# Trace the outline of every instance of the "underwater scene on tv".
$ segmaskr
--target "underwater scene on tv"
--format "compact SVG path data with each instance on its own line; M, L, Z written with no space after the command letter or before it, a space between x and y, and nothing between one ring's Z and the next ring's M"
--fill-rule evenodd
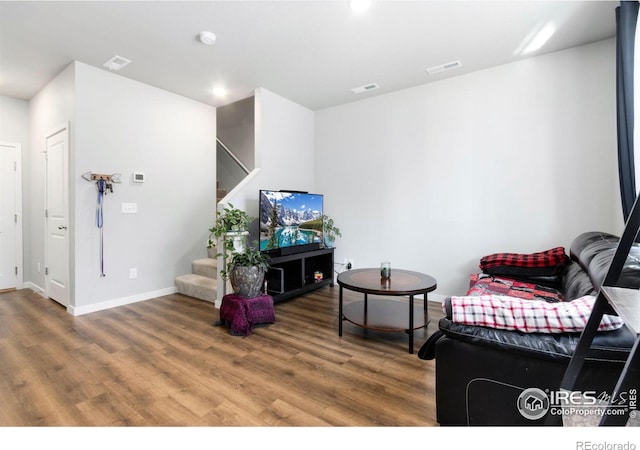
M261 190L260 195L260 203L259 208L260 218L260 250L272 250L284 247L322 242L323 195L317 194Z

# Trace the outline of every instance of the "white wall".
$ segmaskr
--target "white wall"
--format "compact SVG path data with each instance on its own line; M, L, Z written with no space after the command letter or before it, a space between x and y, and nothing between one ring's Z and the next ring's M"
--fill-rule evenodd
M608 40L530 59L320 111L316 115L315 191L326 194L325 208L344 233L336 242L336 261L353 257L355 267L378 266L382 260L391 260L392 266L426 272L438 279L437 295L464 294L470 273L477 272L480 256L495 252L535 252L559 245L568 248L576 235L584 231L597 230L621 233L622 227L616 163L614 40Z
M76 90L75 165L71 180L75 188L75 314L83 313L144 299L175 291L175 277L190 272L192 259L206 257L206 241L215 209L216 164L215 160L216 108L80 63L76 63ZM122 184L114 184L114 191L104 198L104 260L106 277L100 277L100 234L95 221L97 194L95 184L85 181L81 176L85 172L122 174ZM121 203L137 203L138 214L123 214ZM146 181L141 184L132 182L133 171L145 173ZM130 268L137 268L137 278L129 279Z
M44 215L45 203L45 159L44 155L45 147L45 137L53 130L62 124L69 122L70 156L73 152L74 142L75 112L75 74L74 65L70 64L35 96L29 101L30 126L29 167L23 168L23 180L27 178L29 185L29 192L23 192L23 198L28 199L28 218L25 210L25 223L29 230L25 234L25 241L29 247L29 253L25 255L25 279L32 288L38 291L43 291L45 287L44 269L45 259L45 219ZM69 293L73 296L73 285Z
M235 155L243 164L251 170L255 165L255 100L253 95L251 97L226 105L217 108L217 136Z
M249 178L230 194L229 201L237 207L246 211L254 217L258 216L259 189L269 189L273 190L288 189L306 191L314 191L314 112L263 88L258 88L255 94L255 161L256 169Z
M20 143L23 149L28 148L29 134L29 106L27 101L10 97L0 95L0 140L11 142Z
M20 144L21 148L21 155L23 172L22 179L22 199L23 225L22 229L23 243L23 254L21 260L26 261L30 251L29 239L25 238L29 236L30 216L30 204L29 200L30 184L28 181L28 176L24 176L29 172L30 163L29 140L29 105L27 101L4 96L0 96L0 141ZM24 267L23 273L29 268Z

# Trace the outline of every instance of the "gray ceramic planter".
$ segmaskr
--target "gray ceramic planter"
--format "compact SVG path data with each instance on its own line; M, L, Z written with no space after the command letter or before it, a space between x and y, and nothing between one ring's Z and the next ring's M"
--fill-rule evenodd
M236 294L244 297L251 298L256 297L261 294L261 290L264 280L265 272L262 268L255 266L252 267L236 266L229 272L229 279L233 289Z

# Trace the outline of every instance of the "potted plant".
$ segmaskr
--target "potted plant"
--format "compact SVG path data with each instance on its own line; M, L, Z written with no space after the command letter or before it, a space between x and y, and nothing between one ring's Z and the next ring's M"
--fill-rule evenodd
M239 253L243 252L246 247L245 239L248 234L248 229L249 225L254 219L244 211L236 208L230 203L224 207L223 212L217 211L216 216L216 220L213 227L209 229L210 233L207 243L207 247L211 249L215 247L221 238L223 241L223 251Z
M323 230L324 242L325 246L330 248L333 247L335 240L337 236L342 237L340 229L336 227L333 219L327 215L322 215L323 225Z
M227 263L225 270L221 271L221 275L224 279L229 278L233 289L236 294L244 297L251 298L260 295L266 272L268 268L269 256L254 247L248 247L242 252L232 254Z

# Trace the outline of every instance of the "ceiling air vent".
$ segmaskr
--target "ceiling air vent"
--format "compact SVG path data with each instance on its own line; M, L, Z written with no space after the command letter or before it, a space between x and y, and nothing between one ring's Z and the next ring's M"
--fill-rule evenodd
M377 83L370 83L365 85L358 87L350 89L354 94L358 94L364 92L376 89L380 87Z
M102 65L112 71L117 71L121 69L130 63L131 63L131 60L129 60L120 56L116 55L115 55Z
M462 62L460 60L456 60L458 61L455 61L436 66L427 69L428 74L434 74L448 70L454 69L462 66Z

